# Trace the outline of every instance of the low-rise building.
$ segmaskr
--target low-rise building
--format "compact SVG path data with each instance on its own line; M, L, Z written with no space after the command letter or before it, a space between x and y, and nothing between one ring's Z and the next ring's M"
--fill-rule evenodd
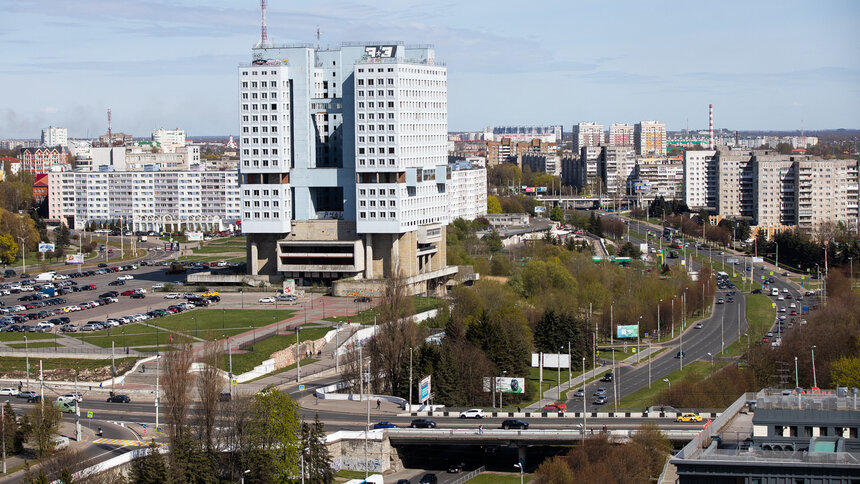
M35 174L40 173L47 173L53 171L70 169L68 149L64 146L55 146L53 147L22 148L19 153L19 159L21 163L20 170Z

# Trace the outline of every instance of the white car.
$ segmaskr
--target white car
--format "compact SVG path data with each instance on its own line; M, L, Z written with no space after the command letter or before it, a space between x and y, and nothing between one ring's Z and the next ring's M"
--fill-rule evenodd
M789 290L787 288L783 288L782 291L783 294L785 294L789 293Z
M162 284L155 284L151 286L151 289L154 290L163 289L164 287L164 285Z
M481 409L470 409L463 412L461 412L459 418L463 419L468 418L480 419L484 417L484 411Z
M178 299L182 297L183 296L179 293L169 293L164 296L165 299Z
M789 304L789 308L794 309L796 309L796 304L792 302L792 303Z
M126 275L122 275L117 277L117 280L129 280L134 279L133 275L127 274Z
M777 298L777 300L781 301L785 300L784 296L780 295Z
M0 389L0 395L16 396L19 392L15 389L10 387L8 387Z
M258 302L261 303L275 303L275 298L270 296L271 297L266 297L260 298Z

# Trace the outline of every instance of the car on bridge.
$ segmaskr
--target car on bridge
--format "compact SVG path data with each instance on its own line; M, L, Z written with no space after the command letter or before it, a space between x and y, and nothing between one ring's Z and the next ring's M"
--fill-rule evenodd
M506 430L511 429L520 429L527 430L529 427L529 423L519 419L506 419L501 423L501 428Z
M436 428L436 422L432 420L425 418L419 418L411 421L410 428Z
M484 411L481 409L470 409L466 411L461 413L460 414L459 418L463 419L468 418L480 419L484 417Z
M131 401L130 397L126 395L122 394L116 394L118 395L113 395L108 397L106 401L109 403L130 403Z
M676 422L700 422L703 420L701 416L697 414L693 413L685 413L676 418Z
M399 428L397 425L386 421L382 421L375 424L374 423L373 429L384 429Z

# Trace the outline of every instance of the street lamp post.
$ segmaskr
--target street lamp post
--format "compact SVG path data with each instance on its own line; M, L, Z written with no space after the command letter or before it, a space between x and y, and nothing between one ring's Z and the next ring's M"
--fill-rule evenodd
M25 254L26 250L25 246L28 239L27 237L18 237L18 238L22 243L22 274L27 272L26 271L26 261Z
M521 478L520 480L521 484L523 484L524 480L524 471L522 463L518 463L514 465L514 467L519 469ZM5 469L4 472L5 474Z
M586 428L587 423L586 408L586 397L583 393L583 415L582 434L584 439ZM584 356L582 359L582 374L583 390L585 387L585 365L586 359ZM617 394L616 397L617 399Z
M28 392L29 390L30 378L29 367L30 369L29 360L28 339L26 335L24 337L25 344L26 370L26 379L27 385L26 385Z
M798 357L796 356L794 357L795 371L795 384L796 382L795 388L799 387L799 382L798 363Z
M658 340L661 336L660 323L660 304L664 301L661 299L658 300L657 309L657 334Z
M707 355L710 358L711 362L711 374L713 374L714 366L714 357L712 353L708 352Z
M813 375L813 385L816 389L817 387L817 380L815 367L814 350L817 347L814 344L811 348L812 365Z
M669 379L667 378L665 378L662 380L668 384L668 389L672 388L671 387L671 383Z

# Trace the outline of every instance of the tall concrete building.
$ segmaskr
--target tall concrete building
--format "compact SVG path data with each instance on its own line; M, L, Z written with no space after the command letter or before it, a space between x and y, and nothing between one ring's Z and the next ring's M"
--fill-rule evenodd
M685 151L684 168L684 200L691 209L707 208L716 209L717 203L717 164L715 160L717 152L712 150Z
M63 146L68 146L69 142L67 128L62 128L50 126L48 128L44 128L41 133L41 145L46 147Z
M333 283L335 294L356 290L379 295L387 278L402 276L413 292L441 290L457 269L446 266L445 225L448 219L447 110L447 68L436 61L433 47L408 47L400 43L347 43L331 51L306 45L273 46L264 38L254 49L251 62L238 67L242 224L247 239L249 275L271 281L292 277L301 285L316 282Z
M579 153L583 147L594 147L604 145L604 137L603 126L594 122L584 122L573 125L572 132L572 152Z
M633 147L635 138L634 131L634 126L629 124L612 124L609 128L609 146L616 147Z
M641 121L640 123L636 123L634 127L634 144L637 154L641 156L654 156L661 157L666 155L667 145L667 136L665 124L654 121Z
M617 196L623 196L627 194L628 181L635 168L636 162L635 152L632 147L625 147L607 146L602 148L598 164L601 178L603 179L606 193Z
M178 129L174 129L170 130L162 128L152 129L151 138L153 142L156 142L166 149L169 149L175 147L184 147L186 144L186 134L184 130Z

